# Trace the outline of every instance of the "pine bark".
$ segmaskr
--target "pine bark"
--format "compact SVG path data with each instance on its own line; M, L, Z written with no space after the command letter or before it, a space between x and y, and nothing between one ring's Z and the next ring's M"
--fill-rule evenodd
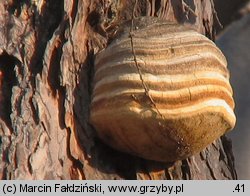
M91 95L94 56L98 51L107 46L110 36L117 26L124 21L132 18L133 12L135 17L146 16L153 16L180 23L190 23L201 33L214 40L216 31L220 26L214 7L213 0L189 0L139 0L135 7L136 0L86 0L82 1L74 0L40 0L36 1L22 0L23 1L9 0L0 2L0 159L0 179L7 179L236 179L237 177L234 167L234 160L231 148L231 143L224 137L216 141L200 153L185 160L172 163L160 163L146 160L116 151L101 142L98 138L94 129L88 121Z

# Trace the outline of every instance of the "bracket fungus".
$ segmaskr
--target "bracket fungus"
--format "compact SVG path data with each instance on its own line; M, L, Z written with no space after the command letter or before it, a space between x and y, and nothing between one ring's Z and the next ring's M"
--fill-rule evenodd
M225 57L212 41L188 27L151 17L143 17L127 22L120 26L116 36L108 47L98 53L95 59L95 69L93 91L90 112L90 121L97 131L99 137L107 144L116 149L147 159L166 162L181 160L199 152L226 132L234 127L236 119L233 111L234 107L234 101L232 97L232 89L229 82L229 74Z

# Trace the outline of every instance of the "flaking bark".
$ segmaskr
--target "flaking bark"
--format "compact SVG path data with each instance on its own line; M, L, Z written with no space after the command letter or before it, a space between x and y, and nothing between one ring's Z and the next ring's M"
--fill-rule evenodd
M95 131L88 121L89 115L89 105L91 97L91 82L93 74L93 65L94 55L108 44L113 34L124 20L132 19L135 0L87 0L83 1L71 0L56 0L22 1L10 0L0 2L0 132L1 139L0 146L0 154L1 158L0 173L1 179L236 179L230 143L225 137L216 141L199 154L182 161L178 161L174 163L159 163L145 160L113 150L101 142L96 136ZM180 23L188 23L195 26L198 31L213 39L219 23L212 0L207 1L197 0L179 1L169 0L141 0L135 9L134 16L153 16Z

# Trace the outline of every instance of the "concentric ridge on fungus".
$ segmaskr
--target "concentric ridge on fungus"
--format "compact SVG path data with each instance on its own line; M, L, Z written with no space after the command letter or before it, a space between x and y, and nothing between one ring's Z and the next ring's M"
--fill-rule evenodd
M234 104L225 57L215 44L204 36L189 28L181 25L171 23L154 18L146 17L134 20L134 28L130 34L131 22L125 23L120 29L117 36L106 49L97 54L95 64L94 87L92 98L90 119L97 131L100 138L105 142L116 149L148 159L160 161L173 161L183 159L200 151L235 125Z

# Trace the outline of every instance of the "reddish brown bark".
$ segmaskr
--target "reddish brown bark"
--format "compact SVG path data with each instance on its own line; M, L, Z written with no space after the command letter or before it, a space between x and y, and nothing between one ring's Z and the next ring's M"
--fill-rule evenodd
M131 19L134 8L134 0L124 1L90 0L82 1L62 0L19 1L0 1L0 69L3 76L1 80L1 99L0 130L1 142L0 150L1 160L0 173L2 179L236 179L236 174L234 168L231 148L225 138L216 141L202 152L185 160L172 163L159 163L145 160L113 150L101 142L96 136L95 131L88 121L91 95L91 81L93 73L93 60L96 53L107 45L109 38L123 20ZM154 16L181 23L189 23L195 26L197 30L210 38L214 37L218 22L212 1L192 0L187 1L159 0L141 0L135 10L135 17L144 16Z

